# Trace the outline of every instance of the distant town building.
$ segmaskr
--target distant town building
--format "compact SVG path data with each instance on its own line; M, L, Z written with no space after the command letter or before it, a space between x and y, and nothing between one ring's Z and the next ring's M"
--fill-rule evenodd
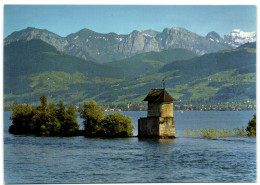
M148 137L169 138L175 138L175 126L173 112L173 101L176 100L172 97L170 95L165 89L151 89L147 96L146 97L143 101L148 101L148 105L147 116L146 118L140 118L138 121L138 137Z

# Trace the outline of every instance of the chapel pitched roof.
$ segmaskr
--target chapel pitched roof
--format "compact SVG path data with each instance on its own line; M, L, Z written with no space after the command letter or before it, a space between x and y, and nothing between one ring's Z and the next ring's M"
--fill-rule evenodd
M176 100L172 97L171 96L165 89L151 89L146 97L143 101L154 102L168 102Z

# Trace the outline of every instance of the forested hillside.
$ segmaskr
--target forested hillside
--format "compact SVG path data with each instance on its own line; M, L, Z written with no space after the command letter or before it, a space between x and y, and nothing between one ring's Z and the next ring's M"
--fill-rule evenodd
M162 80L165 78L166 88L176 100L175 104L204 103L210 102L214 104L229 102L241 102L248 101L255 102L256 96L256 43L249 43L235 49L223 51L197 56L192 52L182 49L173 49L160 52L149 52L144 54L140 54L122 61L118 61L106 64L100 64L65 54L59 51L54 47L40 40L32 40L28 41L17 41L5 46L4 51L4 96L5 106L9 107L16 101L19 103L28 102L33 104L37 102L39 95L44 94L48 97L49 102L57 103L61 99L66 103L80 104L84 101L93 100L102 104L107 104L111 103L116 104L140 103L150 89L158 88L162 88Z

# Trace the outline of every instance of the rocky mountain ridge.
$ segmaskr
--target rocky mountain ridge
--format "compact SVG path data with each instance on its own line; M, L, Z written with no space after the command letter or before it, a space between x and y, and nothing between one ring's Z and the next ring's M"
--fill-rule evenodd
M56 47L60 51L64 52L68 54L97 62L104 63L128 58L137 54L154 51L159 52L165 50L177 48L181 48L189 50L199 55L202 55L206 53L216 52L222 50L233 49L236 45L232 44L232 42L227 42L216 33L211 32L205 37L201 36L186 29L178 27L166 28L161 32L150 30L139 31L135 30L128 34L121 34L111 33L105 34L96 32L85 28L75 33L70 34L66 37L62 37L45 29L39 29L29 27L23 30L14 32L4 39L5 46L15 41L22 40L40 39L49 44ZM238 34L236 38L237 41Z

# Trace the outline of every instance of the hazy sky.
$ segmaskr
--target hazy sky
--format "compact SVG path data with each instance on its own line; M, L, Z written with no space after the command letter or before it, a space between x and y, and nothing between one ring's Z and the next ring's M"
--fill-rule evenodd
M256 6L213 6L215 5L209 6L172 6L167 5L155 6L151 6L147 5L143 6L135 6L97 5L80 6L80 5L71 6L51 5L36 5L32 6L26 5L5 5L4 10L4 38L13 32L24 29L28 27L34 27L51 31L61 36L67 36L68 34L76 32L83 28L87 28L100 33L105 33L114 32L120 34L127 34L134 30L140 30L151 29L161 31L165 28L178 27L183 27L200 35L204 36L211 31L215 31L222 36L228 33L234 29L241 29L242 31L251 32L256 31Z

